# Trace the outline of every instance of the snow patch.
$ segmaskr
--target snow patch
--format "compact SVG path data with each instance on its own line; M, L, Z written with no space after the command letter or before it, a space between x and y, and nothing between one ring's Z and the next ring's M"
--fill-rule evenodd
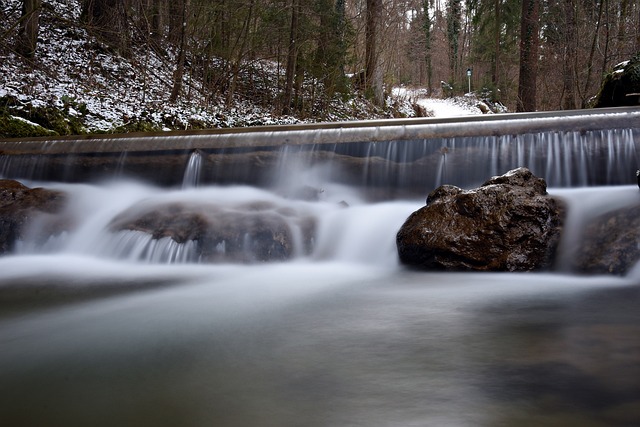
M176 103L167 102L171 92L176 51L167 50L161 55L150 49L133 46L127 60L112 53L110 49L74 22L80 22L81 0L48 0L41 13L39 40L34 61L26 61L11 51L17 31L14 25L20 18L21 0L0 0L0 33L5 35L5 42L0 48L0 96L11 99L11 114L24 114L32 108L56 108L79 120L89 132L108 132L131 123L148 122L158 129L211 128L284 124L307 122L389 118L395 113L410 117L415 115L409 98L394 96L387 100L387 110L375 108L363 97L357 95L345 102L338 97L316 107L309 118L302 119L290 116L280 116L271 102L258 103L239 94L235 96L232 108L226 106L225 94L212 94L211 90L189 72L185 73L182 93ZM272 81L254 89L273 101L277 97L275 79L283 75L285 68L272 61L252 61L244 67Z
M417 103L433 113L433 117L457 117L461 116L482 114L481 110L476 106L473 106L468 103L461 101L457 98L438 99L430 98L425 99L419 99Z
M17 116L11 116L12 119L17 120L32 126L40 128L42 126L38 124L30 121L21 117Z

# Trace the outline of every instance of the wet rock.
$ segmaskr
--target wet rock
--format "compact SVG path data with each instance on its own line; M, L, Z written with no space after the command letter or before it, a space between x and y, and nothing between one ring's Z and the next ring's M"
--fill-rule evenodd
M518 168L504 175L492 178L480 187L472 190L466 190L447 185L439 187L428 196L426 206L410 215L397 234L396 244L401 263L423 269L465 271L526 271L542 269L550 267L559 241L563 216L563 209L560 203L547 195L545 180L535 177L527 168Z
M292 209L280 207L269 202L257 202L233 206L220 206L210 203L175 203L161 205L136 206L126 211L113 220L110 226L111 231L133 230L150 234L154 239L171 238L177 243L196 242L193 258L203 262L251 262L282 261L290 258L297 252L310 253L316 223L309 217ZM302 242L302 248L295 248L295 242Z
M595 274L608 274L625 275L640 259L640 216L638 216L639 205L635 205L601 215L592 221L584 228L582 241L576 254L574 268L577 272Z
M0 183L0 254L6 253L12 250L17 240L21 238L27 232L28 226L35 218L50 215L60 211L64 207L66 200L66 195L62 192L40 188L29 188L17 181L2 179Z

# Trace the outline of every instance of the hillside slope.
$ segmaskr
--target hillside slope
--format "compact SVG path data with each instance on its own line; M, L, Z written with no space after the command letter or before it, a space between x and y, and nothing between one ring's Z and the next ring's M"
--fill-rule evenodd
M0 137L10 137L63 134L101 133L230 127L412 116L415 112L407 100L389 98L385 109L378 109L357 93L330 101L310 118L277 115L272 109L273 103L256 103L248 92L239 90L232 103L226 103L221 95L213 95L202 90L202 82L185 73L183 90L177 102L169 104L175 55L170 51L158 52L133 45L127 58L118 55L106 45L91 35L80 24L80 6L78 0L43 0L37 51L33 60L26 60L13 51L17 31L14 25L20 17L21 0L6 0L0 2L0 33L5 37L0 44ZM278 78L275 65L264 61L251 64L251 71L270 79ZM253 92L262 88L253 86Z

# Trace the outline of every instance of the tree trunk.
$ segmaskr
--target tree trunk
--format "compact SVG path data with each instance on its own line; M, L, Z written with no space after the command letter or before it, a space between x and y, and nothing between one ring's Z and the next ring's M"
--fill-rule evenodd
M494 53L493 60L491 66L492 82L497 90L499 86L499 78L498 67L500 55L501 33L501 27L502 29L501 20L501 0L494 0L495 25L494 30Z
M378 31L382 13L382 0L366 0L365 45L365 90L371 95L373 95L374 102L379 105L383 105L383 99L382 76L379 61Z
M294 83L296 72L296 66L298 51L297 41L298 35L298 20L300 0L291 0L291 19L289 43L287 57L287 62L285 78L285 89L282 110L283 114L290 114L293 97Z
M602 19L604 1L601 1L599 6L596 23L595 31L593 32L593 36L588 60L587 65L587 75L584 82L581 107L585 109L587 105L588 95L587 95L591 82L592 73L594 62L593 64L598 39L598 35L600 31Z
M231 54L235 55L235 59L231 56L231 70L232 76L226 99L226 106L230 108L233 104L233 101L241 68L242 62L244 60L247 48L246 47L249 40L249 35L251 23L253 19L253 12L255 0L251 0L249 4L247 13L243 25L242 29L239 35L239 39L235 46L237 46Z
M539 4L540 0L523 0L522 5L521 30L519 80L518 91L517 112L536 111L536 92L538 61L539 27Z
M606 75L609 68L610 59L609 54L610 31L612 23L611 22L609 8L609 4L608 0L600 0L604 2L605 18L604 28L605 32L604 43L603 58L601 74L602 76Z
M129 46L127 9L129 4L128 0L84 0L82 13L81 17L85 24L96 34L122 54L126 54Z
M151 37L155 43L161 44L164 33L165 12L164 7L164 0L152 0L150 27Z
M461 18L462 8L460 0L449 0L447 11L447 35L449 54L449 65L451 77L451 82L455 83L458 77L458 69L459 37L461 26Z
M41 0L23 0L22 8L22 12L16 49L19 54L27 58L31 58L34 56L36 48L39 29L39 18L41 7Z
M626 28L625 21L629 19L628 12L628 7L629 5L628 0L621 0L619 8L618 19L618 23L617 45L616 52L620 55L624 56L628 54L628 50L626 48ZM623 58L618 58L619 61Z
M429 95L431 95L433 86L432 81L433 77L432 58L432 38L431 33L432 23L430 15L429 6L429 0L423 0L423 27L425 39L425 59L427 79L427 87Z
M182 89L186 51L186 44L188 21L188 13L190 0L183 0L182 21L182 27L180 37L179 53L178 51L176 68L173 75L173 86L169 101L174 102L176 101Z
M564 10L565 20L564 36L565 52L563 66L563 86L562 109L567 110L576 109L575 85L575 81L577 54L577 42L576 12L575 5L573 0L564 0Z

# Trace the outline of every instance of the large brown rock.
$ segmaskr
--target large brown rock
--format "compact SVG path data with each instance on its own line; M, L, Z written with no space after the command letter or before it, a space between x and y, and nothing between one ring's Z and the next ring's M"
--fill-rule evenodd
M410 215L397 234L397 250L402 263L423 269L466 271L526 271L550 268L560 238L563 210L559 202L547 195L545 180L535 177L527 168L518 168L504 175L492 178L477 189L463 190L454 186L440 186L427 197L427 205Z
M66 202L66 195L62 192L40 188L29 188L17 181L0 179L0 253L6 253L11 251L17 240L21 238L27 231L28 225L34 218L49 215L60 211Z
M584 230L575 258L574 268L577 272L595 274L608 274L625 275L640 259L640 217L638 213L640 206L634 205L603 214L588 223Z
M296 253L309 253L316 223L309 216L288 208L283 208L269 202L258 202L241 204L234 206L222 206L211 203L183 203L175 202L158 205L154 204L134 206L114 219L110 225L112 231L132 230L150 234L155 240L168 237L179 243L196 242L194 257L202 262L251 262L282 261L290 258ZM294 247L297 242L304 247Z
M639 104L640 96L637 94L640 93L640 51L630 60L619 64L615 66L613 71L604 77L601 89L595 99L594 108L605 107L634 106Z

